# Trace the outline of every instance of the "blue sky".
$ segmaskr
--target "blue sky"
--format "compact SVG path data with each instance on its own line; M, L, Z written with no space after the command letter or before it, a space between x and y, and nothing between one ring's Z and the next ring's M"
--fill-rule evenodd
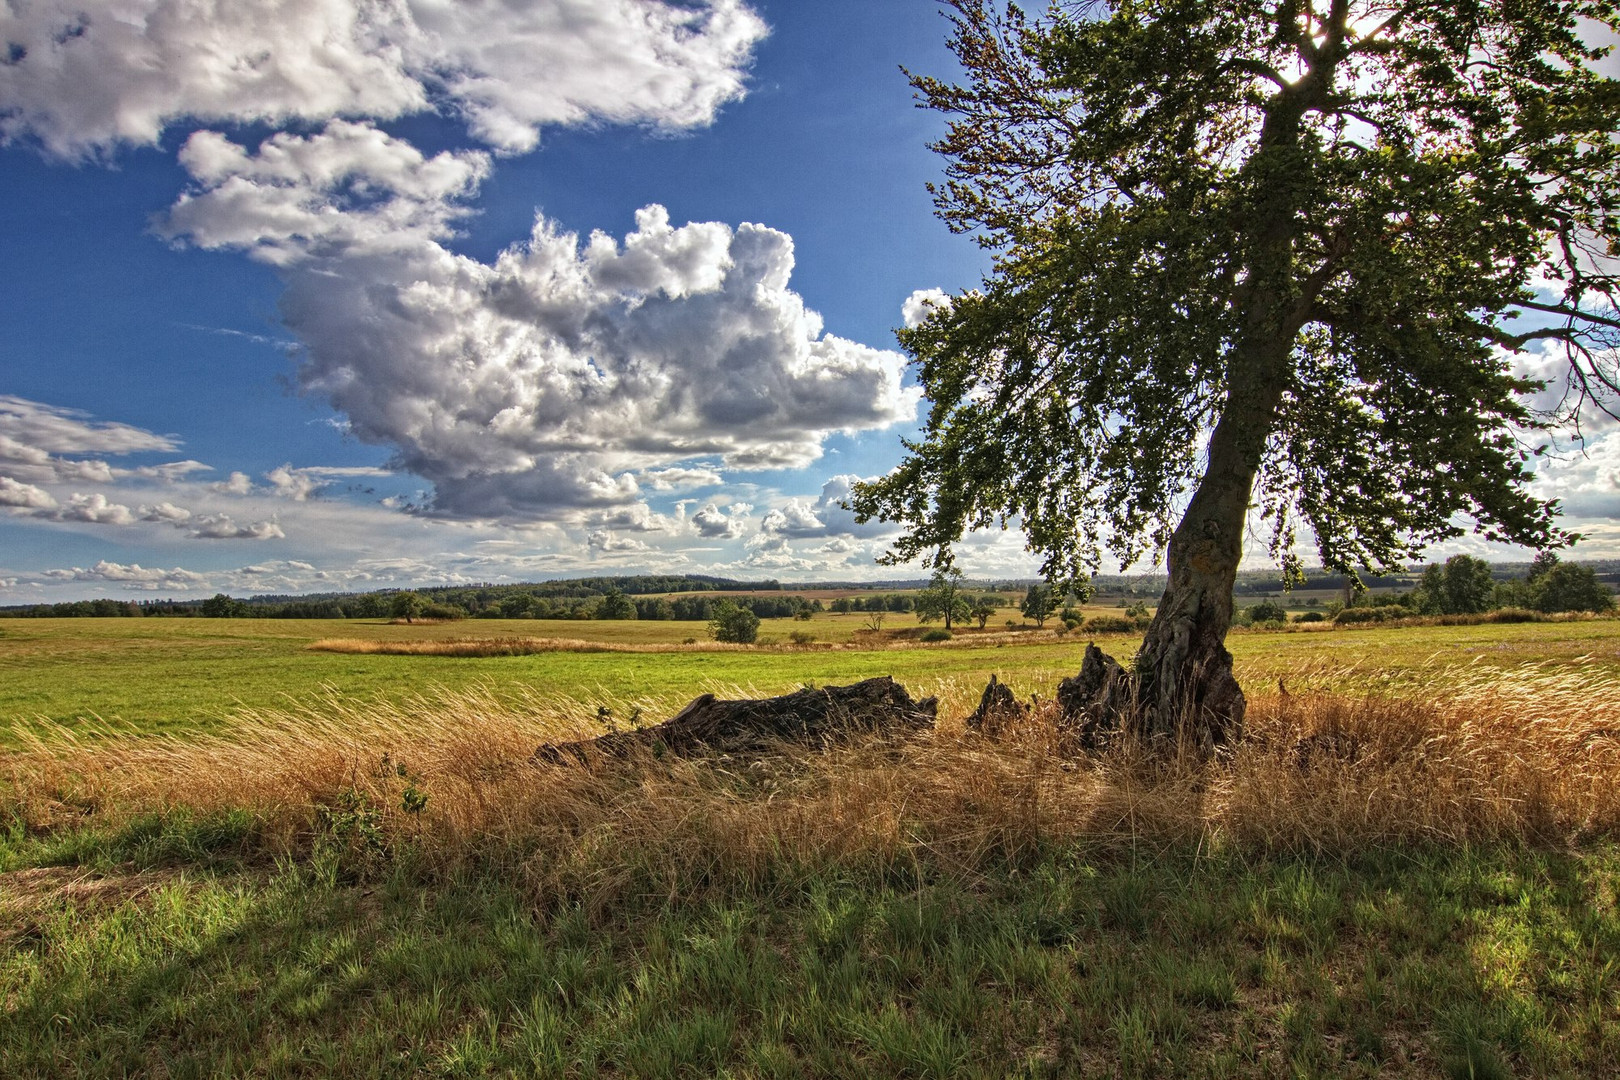
M883 528L857 525L836 504L850 480L891 468L917 416L917 395L892 335L914 293L974 286L986 254L936 221L925 187L941 170L927 146L941 119L915 108L901 68L949 75L945 20L928 0L713 1L569 0L521 5L443 0L394 0L359 16L350 0L223 4L210 24L189 23L178 0L39 2L0 15L12 62L0 65L0 318L0 604L76 598L355 589L612 572L685 571L794 580L882 576ZM1543 481L1594 539L1583 554L1614 554L1620 448L1599 431L1586 456L1549 470ZM1024 576L1035 567L1016 533L993 533L967 545L970 572Z

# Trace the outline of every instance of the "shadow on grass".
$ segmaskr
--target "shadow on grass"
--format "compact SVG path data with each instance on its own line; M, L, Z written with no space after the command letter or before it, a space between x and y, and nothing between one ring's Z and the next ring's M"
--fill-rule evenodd
M9 926L0 954L0 1076L52 1076L866 1076L1614 1075L1620 1069L1618 851L1566 853L1509 848L1369 853L1353 861L1176 856L1155 860L1047 861L967 879L928 866L842 871L784 887L680 899L627 895L592 919L491 869L429 876L400 854L357 878L347 854L329 847L298 863L256 864L250 819L150 819L114 835L72 834L46 842L11 836L2 866L65 864L105 878L164 869L162 883L135 896L84 901L48 894L0 911Z

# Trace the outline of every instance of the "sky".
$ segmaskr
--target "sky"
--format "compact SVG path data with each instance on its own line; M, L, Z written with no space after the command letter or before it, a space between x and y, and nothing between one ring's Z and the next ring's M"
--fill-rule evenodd
M680 572L797 581L922 575L874 563L893 533L838 506L852 482L893 468L919 421L920 394L892 335L931 293L977 285L988 256L934 218L926 184L941 177L940 116L915 108L903 70L951 76L946 22L931 0L550 0L434 0L222 2L187 0L9 0L0 18L0 602L340 591L615 573ZM1590 535L1577 556L1620 555L1620 436L1598 429L1582 453L1543 463L1537 490L1565 498L1569 523ZM976 577L1032 576L1037 563L1015 531L969 537L961 562Z

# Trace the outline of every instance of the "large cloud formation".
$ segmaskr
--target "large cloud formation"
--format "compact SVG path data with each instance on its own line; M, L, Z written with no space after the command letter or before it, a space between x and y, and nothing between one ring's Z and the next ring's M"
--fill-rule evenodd
M431 158L367 125L338 121L312 136L275 135L252 153L209 131L192 135L180 157L198 183L180 199L161 228L203 248L241 250L282 269L288 287L282 305L286 322L308 346L300 381L345 412L357 437L397 447L399 465L434 482L434 511L455 516L533 519L632 503L643 494L638 471L658 487L669 466L703 457L733 468L792 467L815 461L829 431L879 427L915 416L916 392L902 387L903 357L823 333L821 321L788 286L794 261L791 237L765 226L697 223L674 227L661 205L643 208L622 244L599 232L584 242L540 216L529 239L488 264L452 253L443 242L487 163L480 154L444 154Z
M507 153L533 149L542 126L599 120L680 128L707 123L722 104L743 95L743 67L766 26L739 0L686 4L639 0L550 0L544 3L480 0L13 0L0 8L0 138L35 138L52 157L77 159L121 145L155 145L166 126L188 118L206 122L319 122L337 117L393 118L437 107L460 116L478 140Z

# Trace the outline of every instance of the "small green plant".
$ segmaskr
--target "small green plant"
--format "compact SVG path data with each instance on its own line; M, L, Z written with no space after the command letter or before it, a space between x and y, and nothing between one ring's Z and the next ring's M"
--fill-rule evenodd
M1096 634L1119 633L1134 633L1138 628L1136 621L1131 618L1112 615L1093 616L1087 625L1090 632Z
M320 832L317 838L317 848L327 848L340 864L349 863L347 869L359 871L373 864L386 853L387 845L382 822L382 811L365 792L353 787L341 790L332 803L317 807L317 820Z
M419 816L429 802L429 795L417 788L414 783L407 783L401 794L401 808L405 813L415 816Z
M948 630L941 628L935 628L929 630L922 634L920 640L927 643L940 642L952 640L953 634Z
M789 639L793 644L802 646L811 644L816 641L816 636L812 633L802 630L794 630L788 634Z

